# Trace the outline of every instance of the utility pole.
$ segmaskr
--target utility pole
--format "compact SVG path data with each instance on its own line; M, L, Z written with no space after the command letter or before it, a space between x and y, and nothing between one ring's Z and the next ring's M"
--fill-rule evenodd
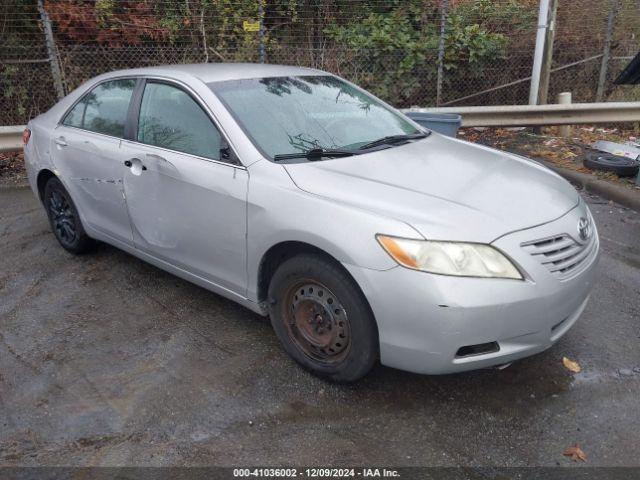
M37 4L44 31L46 47L54 85L59 100L65 96L61 70L57 55L54 38L50 21L42 0L38 0Z
M544 49L548 19L549 9L549 0L540 0L535 49L532 70L529 99L529 105L536 105L539 97L539 90L541 73Z
M596 102L602 102L604 94L604 89L608 71L608 65L610 57L614 23L617 12L618 3L614 2L608 17L607 29L605 41L605 45L602 59L596 95Z
M551 0L550 13L547 31L546 32L545 44L540 82L538 102L540 104L547 104L550 82L551 70L552 66L554 42L557 13L558 4L558 0Z

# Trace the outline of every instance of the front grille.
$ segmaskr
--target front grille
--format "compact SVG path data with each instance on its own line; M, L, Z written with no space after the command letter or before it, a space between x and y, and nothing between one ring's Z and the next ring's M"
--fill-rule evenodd
M580 243L567 234L564 234L552 237L523 243L522 247L542 264L554 275L561 279L566 278L578 273L597 247L596 233L594 232L586 243Z

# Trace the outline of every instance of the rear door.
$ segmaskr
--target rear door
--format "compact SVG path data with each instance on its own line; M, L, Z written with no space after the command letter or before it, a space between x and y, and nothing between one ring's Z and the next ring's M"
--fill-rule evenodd
M54 164L78 208L86 225L106 235L129 245L133 245L132 234L124 197L122 184L125 168L120 159L120 144L125 132L125 126L132 96L136 83L136 79L126 78L107 81L95 87L78 102L66 115L54 131L51 150Z
M184 86L163 81L147 80L141 96L136 130L131 140L123 140L121 157L127 166L123 184L132 226L135 247L160 259L236 293L243 293L246 286L246 203L248 176L246 169L230 160L232 156L223 137L200 100Z

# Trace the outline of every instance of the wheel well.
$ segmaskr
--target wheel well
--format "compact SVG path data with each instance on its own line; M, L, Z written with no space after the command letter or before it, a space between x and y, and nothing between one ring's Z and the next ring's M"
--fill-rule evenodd
M44 200L44 192L45 186L50 178L55 177L55 174L51 171L47 169L43 169L38 173L37 180L37 186L39 197L42 203Z
M295 241L286 241L273 246L263 255L258 272L258 302L266 301L269 285L271 280L278 267L287 260L297 255L304 253L312 253L322 255L328 260L341 266L340 262L332 256L323 250L307 243Z
M295 241L286 241L273 246L263 255L258 272L258 301L263 302L267 300L269 285L274 274L280 265L290 258L300 254L309 253L321 255L344 271L348 277L352 279L356 287L362 292L360 287L348 270L334 257L325 251L319 248L307 243ZM378 329L374 314L368 301L363 294L364 301L374 320L374 326L376 333L376 338L378 338Z

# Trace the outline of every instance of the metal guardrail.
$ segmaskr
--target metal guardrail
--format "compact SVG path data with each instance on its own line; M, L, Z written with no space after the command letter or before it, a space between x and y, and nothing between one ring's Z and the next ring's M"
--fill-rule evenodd
M631 122L640 122L640 102L607 102L605 103L586 103L535 105L486 106L476 107L413 108L402 110L406 112L439 113L456 113L462 115L462 127L486 126L508 127L525 126L567 125Z
M456 113L462 115L462 127L484 126L489 127L565 125L634 122L640 122L640 102L608 102L606 103L587 103L536 105L485 106L467 107L421 108L402 109L406 112L441 113ZM0 127L0 152L18 150L22 148L22 133L25 126Z
M25 126L5 126L0 128L0 152L5 152L18 150L22 149L22 134Z

